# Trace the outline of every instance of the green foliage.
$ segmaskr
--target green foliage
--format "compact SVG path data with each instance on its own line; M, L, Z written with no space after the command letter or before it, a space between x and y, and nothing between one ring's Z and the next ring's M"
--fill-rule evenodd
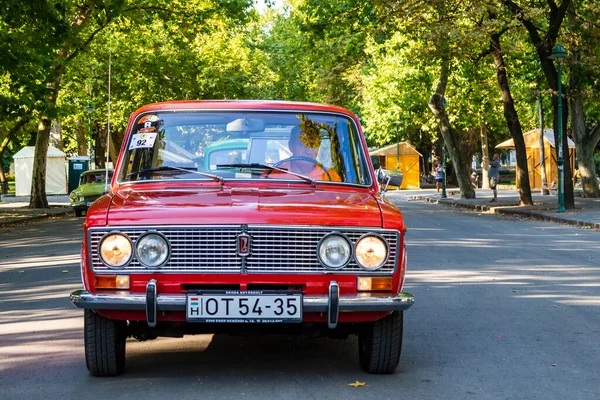
M323 102L348 107L361 117L370 145L382 146L396 140L408 140L419 148L430 149L438 139L438 127L427 104L439 77L439 68L442 58L450 60L451 72L445 94L450 122L466 141L482 123L487 126L490 148L509 137L493 61L488 53L491 33L501 33L501 45L515 104L524 132L537 126L536 96L542 91L547 127L552 119L551 98L538 56L520 22L502 1L474 0L459 3L449 0L406 0L399 2L340 0L289 0L280 10L270 9L261 17L253 9L251 0L113 0L81 2L70 0L33 1L5 0L0 6L0 116L0 142L19 117L28 114L33 117L6 149L2 160L6 166L14 152L33 139L39 113L56 116L62 125L65 151L77 152L77 132L87 132L88 122L84 109L89 100L97 110L91 117L93 142L105 135L108 121L108 62L111 57L111 132L124 132L130 113L143 104L166 100L266 98ZM600 8L596 2L573 1L572 19L558 38L574 57L564 65L565 79L572 93L583 94L588 129L600 120L599 74L600 46ZM531 19L542 33L552 29L547 2L525 2L522 15ZM64 68L56 108L49 102L50 84Z

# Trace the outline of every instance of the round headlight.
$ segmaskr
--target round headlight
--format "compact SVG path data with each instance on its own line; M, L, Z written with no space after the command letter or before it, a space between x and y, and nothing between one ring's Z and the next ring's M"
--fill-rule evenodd
M131 258L133 250L131 242L126 236L114 232L113 234L109 234L103 238L100 244L100 257L104 263L108 265L109 267L118 268L128 263Z
M323 238L318 248L318 253L320 261L328 268L337 269L343 268L349 261L351 256L351 246L348 240L343 236L336 234L331 234Z
M74 191L70 193L70 198L71 202L73 202L77 201L77 197L78 197L76 193L74 192L76 191Z
M370 236L365 236L359 240L355 247L355 257L360 266L368 270L375 270L381 267L386 261L388 254L388 248L386 242L380 237L368 235Z
M146 267L151 268L156 268L165 263L169 255L169 245L166 239L161 235L154 233L149 233L138 239L136 246L136 254L138 261Z

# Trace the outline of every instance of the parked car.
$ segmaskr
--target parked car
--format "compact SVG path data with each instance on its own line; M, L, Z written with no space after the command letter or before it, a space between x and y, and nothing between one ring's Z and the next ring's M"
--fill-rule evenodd
M400 210L383 196L383 185L400 185L399 177L376 174L368 156L367 147L358 118L346 109L318 104L266 101L186 101L146 105L132 114L108 195L93 203L87 213L82 246L82 288L69 296L74 305L84 309L85 359L90 373L95 376L118 376L125 368L127 337L145 340L163 336L209 333L319 335L340 338L358 334L358 359L363 369L371 373L393 373L400 360L403 329L403 312L413 304L414 297L403 290L406 267L405 225Z
M81 217L83 213L87 211L90 205L109 190L110 186L106 184L106 169L97 169L83 172L80 176L79 182L79 186L70 193L70 205L74 210L77 217ZM112 180L113 170L108 170L108 176L109 182Z

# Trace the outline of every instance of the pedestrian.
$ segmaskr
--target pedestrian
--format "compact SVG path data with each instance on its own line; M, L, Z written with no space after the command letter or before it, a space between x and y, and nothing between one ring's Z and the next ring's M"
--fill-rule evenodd
M442 186L443 172L441 163L438 162L437 166L435 169L435 179L437 192L438 194Z
M493 197L491 202L497 202L497 186L499 179L499 171L500 167L499 154L495 153L492 162L488 161L489 168L488 169L488 175L490 183L490 187L493 192Z

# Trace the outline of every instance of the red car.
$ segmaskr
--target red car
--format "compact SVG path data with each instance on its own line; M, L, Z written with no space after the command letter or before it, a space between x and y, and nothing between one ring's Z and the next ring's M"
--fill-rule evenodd
M87 367L94 376L114 376L124 371L126 338L145 340L163 336L210 333L279 333L319 335L342 338L358 334L360 365L369 373L393 373L399 363L403 328L403 311L412 305L415 297L402 291L406 269L405 228L400 210L382 196L383 185L398 185L397 178L374 172L358 118L346 109L318 104L266 101L187 101L152 104L138 109L131 117L109 192L88 209L82 246L82 277L84 288L71 294L73 305L84 309L85 353Z

